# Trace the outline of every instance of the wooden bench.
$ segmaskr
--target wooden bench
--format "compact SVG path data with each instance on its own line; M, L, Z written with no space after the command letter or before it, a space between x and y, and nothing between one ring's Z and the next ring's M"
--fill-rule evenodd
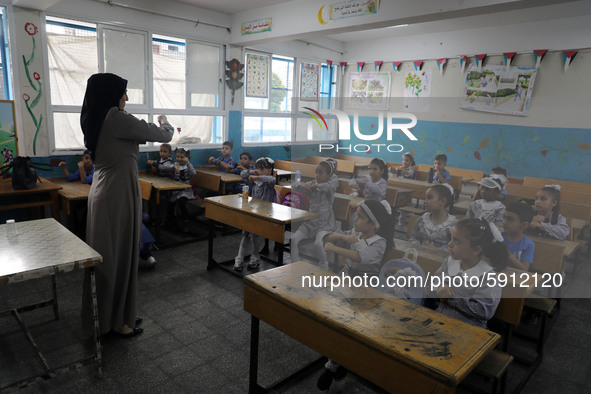
M217 195L220 191L221 181L221 176L219 175L201 172L196 172L196 174L191 177L191 181L194 186L208 190L213 192ZM188 204L196 207L201 209L205 209L205 201L198 198L193 200L188 200Z
M337 165L336 171L339 173L343 173L351 175L355 172L355 162L350 161L346 160L336 159ZM323 161L327 159L326 157L308 156L303 159L294 159L291 161L295 162L316 165Z
M279 169L290 171L295 173L299 169L302 174L302 178L315 178L316 165L307 163L280 160L276 160L274 166Z
M450 173L452 175L460 176L464 182L469 182L481 180L484 176L483 171L458 168L446 167L446 168ZM426 172L428 173L433 166L428 164L419 164L419 171Z
M541 189L540 187L530 186L519 184L507 183L505 187L507 191L507 204L518 201L521 199L535 199L537 192ZM561 204L565 202L584 205L591 205L591 193L586 193L577 191L565 190L561 190L561 197L560 195Z
M561 191L569 191L587 193L591 193L591 184L568 181L541 178L531 177L524 177L524 186L530 186L537 187L538 190L547 185L552 184L556 184L561 186Z
M450 179L448 183L453 187L454 191L454 197L456 201L459 199L459 194L461 193L463 180L462 176L458 175L450 175ZM415 179L428 182L429 180L429 172L427 172L420 170L414 174L416 174ZM424 199L424 195L420 198Z

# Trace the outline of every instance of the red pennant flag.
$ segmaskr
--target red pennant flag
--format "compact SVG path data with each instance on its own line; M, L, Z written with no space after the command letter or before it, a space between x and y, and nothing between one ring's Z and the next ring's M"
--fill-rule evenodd
M413 63L415 67L415 70L421 70L421 67L423 63L423 61L414 61Z
M468 59L468 57L464 55L461 55L459 56L460 60L460 70L463 72L466 66Z
M394 62L393 63L393 67L397 72L399 67L402 63L403 62L398 62L396 61Z
M347 62L340 62L341 73L342 71L344 74L345 69L347 65Z
M376 61L374 62L375 66L375 71L379 71L382 65L383 61Z
M478 68L480 68L482 66L484 58L488 55L484 54L477 54L476 56L475 54L476 63Z
M357 62L358 70L358 72L362 71L363 67L365 63L366 62Z
M331 60L327 60L327 63L329 67L333 67L332 66L333 61Z
M505 64L508 68L510 66L512 59L516 54L516 52L507 52L503 53Z
M574 51L570 50L568 51L561 51L563 52L564 70L566 72L570 64L578 52L577 50Z
M537 68L538 68L544 55L549 51L547 50L534 50L535 66Z

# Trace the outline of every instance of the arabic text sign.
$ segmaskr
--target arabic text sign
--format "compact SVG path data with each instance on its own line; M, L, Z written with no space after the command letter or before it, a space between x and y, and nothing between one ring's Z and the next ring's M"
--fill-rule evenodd
M243 22L241 26L241 35L255 34L257 33L268 32L272 31L272 18L266 18L248 22Z

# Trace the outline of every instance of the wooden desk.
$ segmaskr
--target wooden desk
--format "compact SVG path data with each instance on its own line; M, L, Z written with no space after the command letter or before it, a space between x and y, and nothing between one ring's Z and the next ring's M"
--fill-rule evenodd
M160 192L165 191L169 191L182 190L186 189L191 188L191 185L176 181L166 177L162 177L150 173L140 172L139 175L139 179L152 183L152 188L156 191L155 196L155 204L158 205L160 204Z
M457 214L462 215L466 215L467 211L468 211L470 206L473 201L471 200L465 200L454 203L453 209L454 215Z
M282 178L287 178L291 183L291 176L296 174L295 173L289 170L279 169L274 169L274 173L276 178L276 184L279 185Z
M61 202L60 206L62 211L64 211L69 216L71 211L70 207L71 201L83 201L88 199L90 189L90 185L82 183L78 181L73 182L69 182L64 178L52 178L52 182L62 187L58 192Z
M557 246L564 247L564 257L567 258L573 257L575 252L582 244L578 241L573 241L563 240L565 241L545 237L528 234L524 234L529 238L532 239L535 243L540 242Z
M217 176L220 177L220 188L219 192L222 194L226 194L227 186L228 183L239 183L244 181L241 176L233 173L229 173L220 171L215 167L208 166L210 167L195 167L196 172L213 176Z
M102 374L101 365L102 361L100 344L94 268L102 262L102 257L94 250L60 224L55 219L44 219L16 223L19 235L13 236L5 236L6 225L0 225L0 286L50 276L52 280L53 296L51 300L41 302L2 312L0 316L14 315L21 325L47 370L42 374L1 387L0 391L9 391L23 388L37 381L45 380L96 361L99 378ZM94 337L96 353L85 358L57 368L51 368L34 343L26 326L21 317L21 313L53 304L55 319L59 319L55 275L84 268L88 268L90 272L90 282L93 296L92 300L94 309Z
M411 190L413 198L421 199L425 198L426 191L430 188L432 184L425 181L416 180L399 177L390 177L388 180L388 185L400 188Z
M58 191L62 187L44 178L40 178L40 180L33 189L19 190L14 190L12 187L12 180L9 178L4 180L0 181L0 199L4 198L19 197L28 200L29 202L2 203L0 206L0 210L5 210L29 208L45 206L49 205L51 208L53 218L59 221L60 219L60 205ZM30 201L36 196L47 196L47 199L38 201Z
M276 241L278 248L278 265L283 264L283 248L285 231L290 229L292 223L309 221L317 217L315 213L249 197L247 201L239 195L234 194L222 196L211 197L205 198L205 216L213 220L253 233L262 237ZM213 229L210 227L208 249L208 270L217 265L213 257Z
M389 392L437 393L452 393L465 376L491 351L501 339L497 334L443 315L437 312L401 299L387 298L377 289L365 288L339 289L331 292L330 288L302 287L302 276L307 275L318 277L334 274L307 263L299 262L259 273L245 277L244 298L244 309L252 315L249 393L253 393L262 387L257 384L259 319L264 321Z

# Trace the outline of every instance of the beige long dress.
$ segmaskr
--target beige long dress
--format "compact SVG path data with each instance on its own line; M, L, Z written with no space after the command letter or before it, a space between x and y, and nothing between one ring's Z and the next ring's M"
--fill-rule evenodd
M103 256L103 264L96 268L97 295L100 329L101 335L125 325L134 328L136 315L136 294L142 207L137 164L139 145L147 141L160 142L167 142L171 140L174 130L168 123L159 126L138 119L115 106L106 115L98 140L96 150L95 173L88 200L87 231L87 243ZM83 311L83 320L86 326L92 322L92 311L90 303L90 289L85 280Z

